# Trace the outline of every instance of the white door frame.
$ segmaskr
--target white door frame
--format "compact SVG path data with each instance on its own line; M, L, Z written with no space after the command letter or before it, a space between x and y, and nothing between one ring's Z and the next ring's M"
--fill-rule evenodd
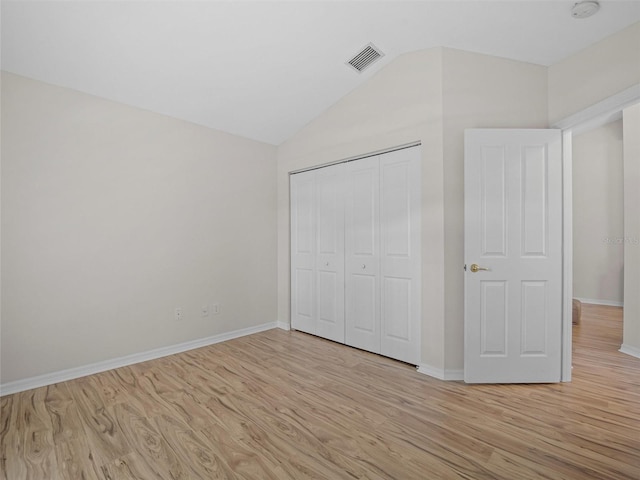
M562 367L561 382L571 382L572 354L572 310L573 288L573 238L572 165L572 136L621 118L622 109L640 102L640 84L636 84L583 110L578 112L555 123L550 128L562 129L563 143L563 276L563 312Z

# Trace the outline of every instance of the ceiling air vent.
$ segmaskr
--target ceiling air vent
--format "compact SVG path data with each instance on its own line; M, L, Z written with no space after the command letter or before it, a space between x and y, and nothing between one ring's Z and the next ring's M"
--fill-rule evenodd
M371 43L366 45L363 49L346 63L351 67L358 72L361 72L373 63L384 55L380 50Z

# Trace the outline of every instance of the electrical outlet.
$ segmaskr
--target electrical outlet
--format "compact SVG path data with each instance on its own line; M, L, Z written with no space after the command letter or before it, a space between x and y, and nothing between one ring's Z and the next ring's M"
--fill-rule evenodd
M220 313L220 308L219 304L212 304L211 307L211 311L213 315L216 315Z
M174 311L174 317L175 321L182 321L184 318L183 309L180 307L176 307Z
M203 305L201 308L201 316L204 317L208 316L209 314L209 309L208 305Z

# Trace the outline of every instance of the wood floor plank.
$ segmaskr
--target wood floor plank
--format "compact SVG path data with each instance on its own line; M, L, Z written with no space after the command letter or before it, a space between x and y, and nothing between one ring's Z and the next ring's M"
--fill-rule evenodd
M1 452L0 465L0 479L7 480L11 477L18 478L27 478L27 471L25 459L23 438L24 434L22 425L18 418L18 405L22 394L13 394L15 395L3 396L0 400L0 448Z
M211 479L284 480L321 479L422 480L426 479L585 480L640 480L640 360L619 352L622 325L621 308L583 305L583 322L574 328L573 382L539 385L467 385L461 382L444 382L417 373L412 366L301 333L272 330L149 362L145 362L56 385L2 397L0 405L0 479Z
M233 472L224 459L216 453L215 448L211 446L207 437L198 430L194 430L186 424L167 415L162 415L154 419L156 427L170 447L182 461L192 472L191 478L222 479L233 478Z
M55 446L55 453L58 465L57 478L68 480L84 479L89 480L98 478L95 473L96 465L87 466L86 462L91 456L91 452L84 440L83 425L67 385L63 383L49 386L46 393L45 406L51 418L53 442Z
M103 468L114 463L119 459L124 458L136 448L129 445L119 428L112 407L106 407L99 392L94 387L91 377L85 377L72 382L67 382L74 403L82 423L84 434L84 439L90 451L90 457L92 469L99 477Z
M190 478L188 465L182 461L156 428L153 419L148 418L143 410L138 410L129 403L120 403L113 407L115 421L128 445L135 447L130 450L137 452L137 468L141 471L151 472L149 478L160 479L185 479Z
M18 410L16 417L22 439L22 450L25 462L27 478L51 478L58 469L53 440L53 428L45 407L45 400L47 392L47 387L19 393Z

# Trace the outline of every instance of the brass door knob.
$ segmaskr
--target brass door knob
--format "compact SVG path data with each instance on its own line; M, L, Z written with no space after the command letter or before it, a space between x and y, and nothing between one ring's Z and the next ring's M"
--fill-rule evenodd
M481 267L475 263L470 266L470 268L471 272L475 273L482 270L483 271L489 271L490 269L486 267Z

